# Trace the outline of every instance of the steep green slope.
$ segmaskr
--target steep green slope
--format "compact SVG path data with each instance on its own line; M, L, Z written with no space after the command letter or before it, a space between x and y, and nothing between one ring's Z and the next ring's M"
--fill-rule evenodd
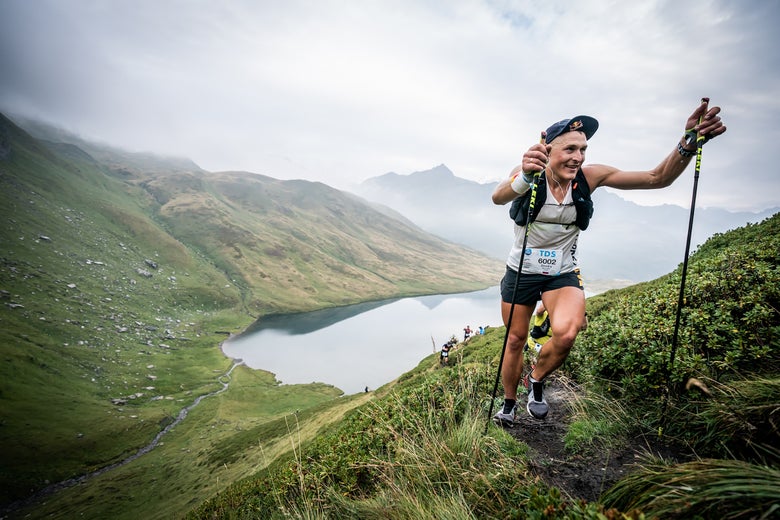
M569 359L579 364L594 378L616 382L614 389L627 397L664 394L670 378L673 388L680 389L690 377L708 376L719 380L736 378L745 373L777 374L780 369L777 346L780 342L780 271L777 254L780 249L780 213L759 224L712 236L690 259L682 309L674 371L668 378L666 372L670 356L681 281L681 269L650 283L640 284L621 291L611 291L593 299L589 309L590 319L598 320L599 326L588 329L578 341L579 347Z
M231 365L217 347L226 332L239 332L260 315L412 294L468 290L489 285L500 267L468 251L469 271L464 273L462 251L401 223L375 223L375 212L325 186L302 182L281 182L245 174L209 174L179 161L173 166L146 156L120 155L109 149L88 152L70 143L36 140L0 114L0 317L0 442L4 445L0 461L0 505L26 497L48 484L83 474L136 452L198 396L222 388L219 378ZM259 194L267 183L268 202L286 193L289 200L281 204L263 202ZM339 392L321 391L322 399L331 399ZM308 242L310 250L298 251Z
M21 498L47 483L78 475L134 452L156 434L175 408L199 394L218 388L213 369L225 370L229 364L214 347L218 340L209 322L216 319L218 310L236 307L241 296L216 269L163 230L147 213L150 200L142 190L107 176L92 158L72 147L50 147L32 139L5 120L0 129L4 150L0 164L0 213L2 217L0 283L3 304L0 310L2 359L0 381L2 462L0 466L1 502ZM230 317L218 320L218 327L231 329L248 320ZM202 327L212 336L208 342L198 339ZM110 399L121 399L130 403L127 407L113 405ZM196 316L189 306L205 311Z
M577 380L580 394L594 396L596 421L624 415L621 424L600 425L591 443L609 455L611 445L621 444L626 433L655 439L660 426L666 426L661 438L691 451L691 457L713 457L699 463L673 465L656 462L608 494L609 505L571 501L537 481L524 449L496 427L481 434L504 336L503 328L491 329L485 336L477 336L450 358L454 366L440 369L434 353L368 403L297 451L294 458L278 459L270 468L234 484L189 513L190 518L280 518L290 515L300 517L364 518L638 518L643 511L649 518L688 518L691 511L695 517L768 518L780 508L779 442L780 388L780 288L780 218L780 213L760 224L713 237L692 256L678 358L671 375L672 393L666 417L662 400L681 270L651 282L602 294L587 300L590 323L562 371ZM688 392L683 383L697 377Z

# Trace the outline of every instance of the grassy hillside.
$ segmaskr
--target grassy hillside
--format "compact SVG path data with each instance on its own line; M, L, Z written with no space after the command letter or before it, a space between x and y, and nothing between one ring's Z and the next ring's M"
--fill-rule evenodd
M780 361L780 271L776 253L780 248L780 213L762 223L714 237L692 256L677 360L669 376L666 370L681 270L660 279L588 299L590 322L563 371L579 384L583 413L569 428L566 441L571 450L610 450L634 435L660 439L689 460L647 460L628 477L603 494L599 503L570 500L535 476L526 446L495 426L483 430L504 333L503 328L491 329L456 351L454 367L439 368L436 354L421 361L420 365L312 441L297 443L295 452L210 499L189 513L188 518L768 518L780 512L780 379L777 372ZM672 394L663 393L670 379Z
M217 346L227 333L241 331L258 316L399 296L471 290L491 285L500 269L495 262L427 235L403 222L392 222L353 198L319 184L281 181L248 174L210 174L185 161L170 161L137 154L125 154L95 145L83 147L48 136L48 140L35 139L0 114L0 322L0 443L0 505L26 498L48 485L121 461L147 444L197 397L222 389L221 377L231 366ZM257 400L250 413L258 424L285 416L274 402L287 403L272 377L260 372L248 377L257 383L235 398ZM298 409L317 406L340 394L338 389L303 390Z
M668 380L678 392L690 378L703 374L717 380L730 380L746 373L769 375L779 373L780 363L776 347L780 339L780 273L777 256L780 245L780 213L758 225L750 225L728 233L713 236L697 251L689 265L684 304L682 309L675 369ZM681 268L651 283L637 285L625 290L611 292L592 302L589 315L600 318L602 326L591 328L583 335L581 343L585 345L571 359L586 368L594 379L604 379L618 383L614 391L625 397L664 394L667 386L666 368L669 360L681 280ZM600 363L592 364L593 357Z
M303 181L280 181L253 174L235 172L204 175L192 174L159 177L140 183L160 203L159 216L171 233L212 260L243 293L248 311L264 315L292 309L306 310L378 299L391 295L420 294L435 292L453 292L494 282L499 263L424 233L410 224L387 218L360 201L322 184ZM474 275L452 260L458 256L475 269Z

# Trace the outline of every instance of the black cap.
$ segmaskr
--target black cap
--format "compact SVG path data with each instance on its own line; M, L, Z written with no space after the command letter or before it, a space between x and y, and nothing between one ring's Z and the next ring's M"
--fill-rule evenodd
M586 134L586 139L590 139L595 133L598 128L599 124L597 120L589 116L581 115L569 119L563 120L553 124L547 129L545 141L548 144L557 137L569 131L580 131Z

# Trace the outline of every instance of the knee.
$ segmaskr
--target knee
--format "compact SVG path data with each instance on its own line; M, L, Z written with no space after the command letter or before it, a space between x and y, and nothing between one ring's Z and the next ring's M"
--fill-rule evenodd
M510 333L507 339L507 348L513 352L518 351L522 352L522 349L527 339L527 336L522 336Z
M575 327L571 327L559 332L555 331L554 330L553 337L559 348L568 352L573 346L575 342L579 329Z

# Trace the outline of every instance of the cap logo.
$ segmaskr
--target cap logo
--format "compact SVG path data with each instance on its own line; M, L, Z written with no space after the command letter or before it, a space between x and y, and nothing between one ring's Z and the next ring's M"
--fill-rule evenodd
M582 121L581 120L577 120L570 123L569 127L569 131L578 131L583 125Z

